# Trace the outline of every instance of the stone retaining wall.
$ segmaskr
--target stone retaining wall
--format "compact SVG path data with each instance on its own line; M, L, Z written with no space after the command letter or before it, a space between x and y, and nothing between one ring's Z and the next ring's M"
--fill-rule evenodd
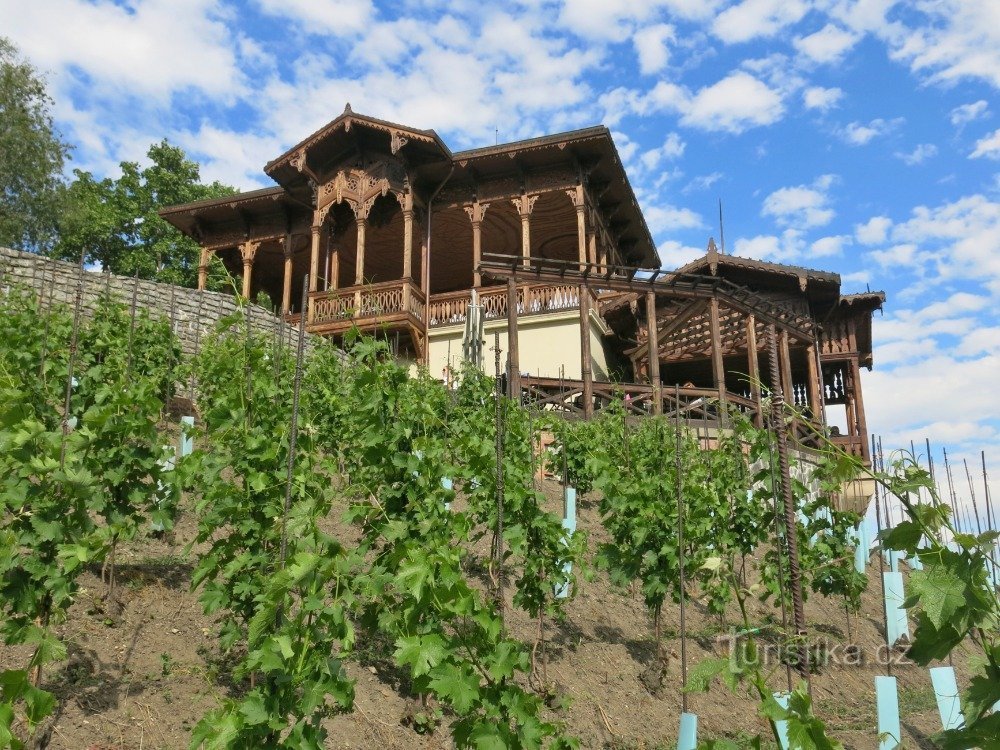
M100 297L108 291L128 306L135 290L137 306L170 318L172 310L175 332L179 339L185 356L193 355L199 337L202 341L214 328L219 320L237 310L235 298L228 294L196 290L105 273L84 271L81 304L84 314L92 314ZM45 298L73 305L81 272L76 264L0 247L0 288L4 291L13 284L33 289L44 294ZM252 304L250 315L251 328L271 336L280 335L289 343L296 341L297 329L263 308Z

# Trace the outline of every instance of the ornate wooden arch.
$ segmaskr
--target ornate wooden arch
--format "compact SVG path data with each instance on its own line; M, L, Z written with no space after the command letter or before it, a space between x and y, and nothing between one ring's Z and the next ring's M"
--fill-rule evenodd
M406 197L410 189L406 171L401 163L387 159L371 159L339 170L332 179L321 185L317 193L317 210L324 218L332 205L343 202L349 204L357 219L367 219L370 211L377 198L393 193L405 209Z

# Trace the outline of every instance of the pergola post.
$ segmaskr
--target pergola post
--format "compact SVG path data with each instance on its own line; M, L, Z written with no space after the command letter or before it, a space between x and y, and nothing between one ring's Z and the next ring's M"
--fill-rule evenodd
M748 372L751 396L756 408L754 421L757 428L763 428L763 419L761 393L761 382L758 357L758 348L756 332L756 320L754 314L747 316L746 327L748 364Z
M209 250L205 248L201 248L200 259L198 270L198 278L197 287L199 291L203 291L206 287L209 258Z
M870 453L867 438L867 427L861 386L860 383L860 370L858 358L856 356L851 358L851 390L856 416L855 430L857 435L862 438L860 441L862 452L862 456L865 461L870 461Z
M508 341L508 387L510 397L519 401L521 392L520 380L518 334L518 292L515 278L509 277L507 283Z
M254 260L258 249L260 245L260 241L247 240L239 246L243 262L242 296L249 299L252 291L252 272Z
M648 369L650 382L652 387L653 413L657 415L662 413L662 406L660 368L656 311L656 295L654 291L647 291L646 296L647 344Z
M711 346L714 387L717 389L721 408L726 404L726 388L721 336L720 325L720 307L718 298L714 295L710 301L710 324ZM722 421L720 410L720 422Z
M481 261L482 252L481 237L481 226L486 210L490 204L476 201L471 205L464 208L471 221L473 234L473 265L474 269L473 278L473 286L477 287L481 286L481 275L478 269Z
M283 258L284 263L281 310L283 316L289 315L291 302L291 292L293 269L293 260L291 234L287 232L284 239Z
M590 292L586 284L580 284L579 289L580 323L581 343L581 372L583 384L582 398L585 418L590 419L593 414L593 387L590 324Z

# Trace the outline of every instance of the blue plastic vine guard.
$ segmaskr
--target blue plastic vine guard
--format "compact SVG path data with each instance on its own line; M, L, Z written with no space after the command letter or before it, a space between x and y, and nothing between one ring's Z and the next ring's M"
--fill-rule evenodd
M929 670L943 729L947 730L957 728L964 724L964 716L961 711L960 698L954 668L949 666L939 666Z
M781 750L788 750L789 744L787 721L783 720L775 721L780 746ZM787 709L790 697L789 693L782 691L773 693L773 696L778 704L783 708Z
M895 750L901 745L901 734L897 686L896 678L891 676L876 676L875 681L878 718L879 750Z
M174 471L176 459L175 449L169 445L161 446L164 455L157 461L158 465L165 471ZM156 500L157 507L165 500L168 489L162 482L158 482L158 496ZM151 523L151 529L155 532L161 532L165 531L164 525L156 520Z
M448 477L442 477L441 482L442 488L446 490L453 490L453 482L452 478ZM445 506L446 510L450 510L450 502L445 502Z
M883 576L885 588L885 606L888 642L892 646L904 635L909 637L909 625L906 611L902 606L905 600L904 589L902 574L898 572L885 572Z
M564 489L564 516L562 520L562 527L565 533L564 538L564 542L568 543L569 538L576 530L576 501L577 497L576 488L568 485ZM568 583L564 583L556 587L555 593L557 598L565 598L569 596L569 587ZM564 573L568 576L571 571L571 563L564 563Z
M180 456L183 457L192 453L193 449L193 435L192 430L194 426L195 420L194 416L182 416L181 420Z
M697 746L697 727L698 719L696 714L685 712L681 714L677 750L696 750Z

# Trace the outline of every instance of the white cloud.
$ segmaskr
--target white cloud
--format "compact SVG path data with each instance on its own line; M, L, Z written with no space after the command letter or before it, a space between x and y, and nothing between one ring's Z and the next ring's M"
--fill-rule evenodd
M980 158L985 157L991 159L1000 159L1000 129L998 129L991 134L985 136L977 141L974 149L969 158Z
M933 144L927 143L917 145L912 152L907 153L903 152L895 152L895 156L909 166L919 165L928 159L934 157L938 151L937 146Z
M988 102L982 99L975 102L958 106L952 109L949 116L950 122L956 126L961 127L968 123L989 115Z
M666 24L656 24L638 30L633 37L633 43L639 59L641 73L648 75L659 71L666 66L669 60L670 52L667 42L673 42L675 38L675 30L673 26Z
M852 237L849 235L835 235L821 238L813 242L810 246L809 255L815 258L835 256L842 255L845 247L852 244Z
M786 262L796 260L801 257L805 244L799 231L794 229L787 229L781 236L769 235L760 235L750 238L738 238L735 243L735 254L739 256L778 262Z
M324 0L318 3L311 0L255 0L265 13L295 21L301 30L313 34L340 36L348 36L361 31L369 24L374 15L374 8L371 0Z
M820 30L808 36L796 38L793 43L796 48L801 53L815 62L825 64L837 62L859 40L857 35L834 24L829 23Z
M195 132L183 132L176 136L177 143L193 158L201 162L201 178L205 181L217 181L247 190L274 184L261 171L264 164L282 151L285 146L272 136L263 136L226 130L206 122Z
M643 212L650 230L655 235L670 231L705 228L705 224L701 216L690 209L664 204L645 208Z
M882 216L878 216L871 218L866 224L855 225L855 236L858 242L864 245L876 245L882 243L886 240L888 231L892 225L892 221L888 217Z
M618 42L623 41L643 22L660 15L665 11L682 19L702 19L712 14L720 0L647 0L641 3L630 0L563 0L557 23L575 34L590 40Z
M687 193L698 191L707 190L724 176L722 172L713 172L706 175L695 176L681 191Z
M886 135L894 130L904 122L903 118L888 120L881 118L877 118L866 124L858 122L852 122L845 127L841 134L844 140L851 145L865 145L875 138Z
M126 5L107 2L92 3L81 0L54 0L40 4L0 0L0 17L4 17L4 34L11 37L38 68L55 71L57 88L66 88L77 75L85 75L90 97L100 93L117 98L131 94L166 102L172 94L184 91L197 92L215 99L231 101L246 89L246 81L236 54L240 38L226 25L226 7L218 0L154 0Z
M705 251L696 247L688 246L673 240L668 240L659 244L658 249L658 253L664 268L677 268L698 258L704 255Z
M807 109L817 109L824 112L836 106L843 97L843 91L839 88L827 88L816 86L806 88L803 94L803 100Z
M779 94L751 75L741 71L733 73L715 84L701 89L684 105L681 123L708 130L717 130L739 133L751 127L771 124L779 120L785 111Z
M773 36L787 26L799 22L808 10L807 5L800 0L744 0L717 15L712 25L713 33L728 44L746 42L759 37Z
M950 84L964 78L978 78L1000 88L1000 5L993 0L942 0L934 3L919 3L918 11L905 20L896 20L882 24L875 32L888 44L891 58L907 63L913 72L926 74L930 81Z
M640 162L647 171L653 171L663 163L667 161L678 159L683 155L685 148L685 143L677 133L671 132L666 137L662 146L644 152L640 158Z
M802 185L781 188L768 195L763 202L762 215L774 217L779 225L802 229L827 225L834 217L836 212L829 206L829 197L827 192L835 180L835 175L822 175L810 186Z

